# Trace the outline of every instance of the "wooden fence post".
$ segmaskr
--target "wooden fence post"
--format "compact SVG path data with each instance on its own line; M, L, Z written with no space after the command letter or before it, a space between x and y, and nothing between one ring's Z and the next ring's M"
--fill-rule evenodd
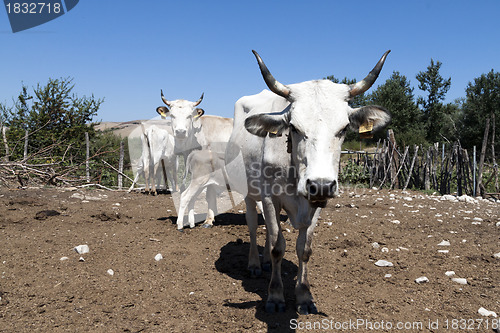
M23 160L27 160L26 159L28 155L28 150L29 134L29 130L26 129L25 134L24 150L23 155Z
M89 137L88 132L85 132L86 150L86 179L87 183L90 183L90 167L89 163L90 153L90 148Z
M491 143L492 159L495 177L495 191L496 193L500 193L498 178L498 166L496 162L495 149L495 134L496 136L495 129L496 126L495 121L495 114L493 113L491 114L492 124L492 136Z
M124 159L124 142L123 138L120 142L120 149L119 166L118 171L119 169L118 178L118 189L121 190L122 190L123 184L123 178L122 173L123 175Z
M5 151L5 161L9 161L10 151L9 152L9 147L7 142L6 133L7 128L2 124L2 135Z
M479 164L478 169L478 177L476 187L476 196L478 193L484 196L484 189L482 185L482 178L484 163L486 152L487 142L489 131L490 124L490 120L489 116L486 120L486 124L484 133L482 146Z

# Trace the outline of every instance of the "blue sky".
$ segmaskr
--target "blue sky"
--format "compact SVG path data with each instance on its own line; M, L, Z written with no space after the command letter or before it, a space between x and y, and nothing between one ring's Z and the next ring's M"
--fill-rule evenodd
M442 61L441 75L453 78L447 101L464 96L468 82L492 69L500 72L500 26L498 20L500 1L350 1L316 0L218 1L124 0L120 1L82 0L72 11L50 22L22 32L12 34L5 9L0 7L1 68L0 73L0 103L12 104L12 97L19 93L22 83L30 87L47 82L48 78L73 77L77 96L90 95L105 99L96 120L121 121L154 118L156 107L161 105L160 88L168 99L185 99L196 101L204 91L205 97L201 105L206 113L232 117L234 103L240 96L255 94L266 88L251 49L258 51L276 78L286 85L333 75L361 79L367 74L387 48L392 51L376 84L381 84L396 70L407 76L415 88L415 95L424 94L417 87L416 74L426 69L432 59Z

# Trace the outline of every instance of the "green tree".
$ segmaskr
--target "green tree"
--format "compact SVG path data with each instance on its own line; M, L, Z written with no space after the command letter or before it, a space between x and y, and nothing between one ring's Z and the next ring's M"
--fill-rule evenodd
M483 74L469 83L466 89L466 97L462 107L463 109L462 118L460 124L460 133L461 141L463 146L469 148L475 145L481 147L485 126L486 118L494 114L497 129L500 122L500 73L492 70L486 74ZM500 151L500 130L495 130L495 152ZM491 126L490 128L490 136L491 134Z
M412 86L406 76L402 75L397 71L394 71L389 79L384 83L376 88L370 96L370 103L383 106L391 112L392 118L389 128L393 128L398 144L402 146L416 144L421 144L425 142L425 130L423 125L421 112L416 104ZM386 134L378 134L385 136Z
M84 155L83 147L85 143L84 138L85 132L89 133L90 138L94 137L95 133L92 121L95 116L103 100L92 97L77 97L72 91L74 87L73 80L69 78L51 79L42 87L39 83L31 95L26 86L22 85L22 90L15 101L13 108L7 112L6 122L9 127L8 140L16 143L12 154L14 158L21 158L26 130L29 134L28 154L35 153L43 149L50 149L52 156L63 156L66 152L68 158L77 158L81 160Z
M418 98L418 104L422 107L423 115L423 120L426 127L427 136L426 136L428 141L432 142L443 141L441 130L442 131L443 125L447 120L444 115L451 108L445 108L443 102L448 91L451 85L451 78L445 79L440 75L439 71L442 65L439 61L435 62L431 58L431 62L426 71L422 71L417 74L416 78L419 82L419 89L423 91L427 92L427 98Z

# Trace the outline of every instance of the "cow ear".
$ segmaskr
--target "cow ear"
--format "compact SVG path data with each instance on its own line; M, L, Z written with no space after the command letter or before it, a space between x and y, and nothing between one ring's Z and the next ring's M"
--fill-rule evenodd
M269 133L279 136L288 126L288 122L286 121L286 117L282 114L259 114L248 117L245 121L245 127L249 132L253 134L261 137L265 137Z
M380 106L367 106L355 109L349 114L350 126L353 130L358 131L368 132L377 131L382 129L389 124L391 120L391 116L388 110Z
M169 112L169 109L168 108L164 106L159 106L161 107L157 107L156 111L162 118L166 118Z
M196 108L195 110L196 114L195 118L194 116L195 119L201 117L205 112L204 110L200 108Z

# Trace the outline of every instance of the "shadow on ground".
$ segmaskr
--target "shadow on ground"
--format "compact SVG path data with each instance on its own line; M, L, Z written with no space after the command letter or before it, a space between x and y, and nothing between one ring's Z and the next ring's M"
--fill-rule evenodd
M230 299L225 300L224 306L240 309L255 309L255 318L267 324L267 332L294 332L290 327L291 320L299 318L295 310L295 298L294 293L295 279L298 269L296 265L290 261L283 259L282 266L282 274L285 291L286 308L286 312L282 313L269 314L265 312L265 302L267 298L267 290L270 277L270 273L264 272L264 276L257 278L251 278L247 269L248 255L250 244L240 240L228 243L221 248L220 255L215 264L216 269L220 272L227 275L233 279L241 281L242 286L246 292L254 293L258 295L260 299L259 301L238 302ZM263 248L259 246L259 252L262 253Z

